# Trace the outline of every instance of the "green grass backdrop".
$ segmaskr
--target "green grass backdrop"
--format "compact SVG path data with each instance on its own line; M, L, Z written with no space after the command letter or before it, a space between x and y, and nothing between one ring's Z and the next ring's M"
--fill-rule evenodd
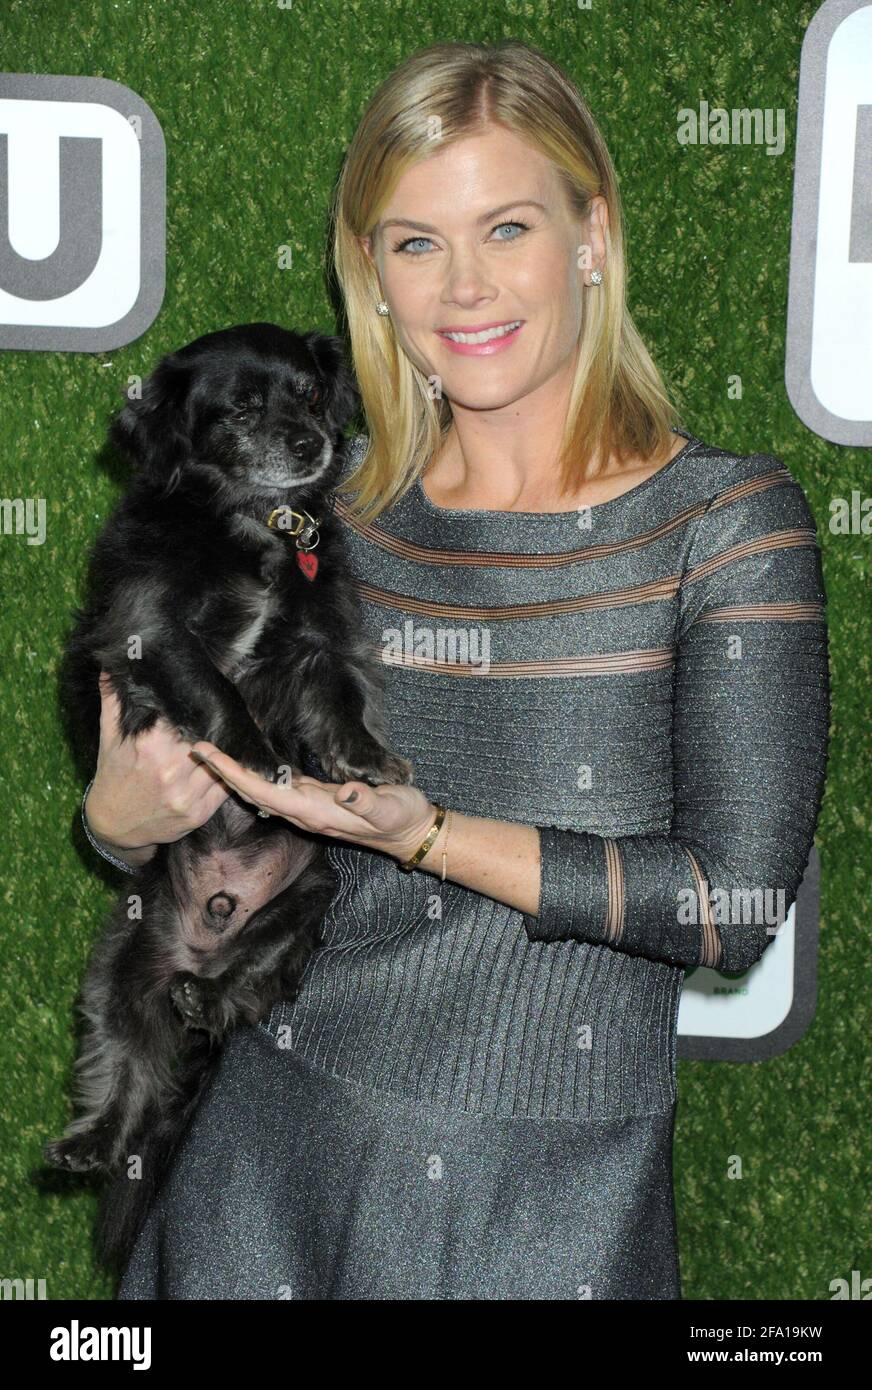
M694 433L731 451L777 453L801 482L819 522L829 600L834 706L829 783L817 839L823 863L818 1015L803 1041L766 1064L680 1062L675 1181L685 1298L829 1298L833 1278L872 1275L872 1222L866 1192L870 1162L868 853L869 727L866 707L869 659L867 538L830 535L828 501L866 487L867 451L832 445L810 433L794 415L784 388L784 347L797 87L801 40L818 0L593 0L591 7L531 0L296 0L194 0L178 7L158 0L5 1L0 16L0 66L8 72L97 75L128 85L152 105L167 141L167 289L161 313L141 339L110 353L6 351L0 355L0 496L46 498L49 534L43 547L0 535L3 720L0 724L3 847L0 1012L0 1276L46 1278L48 1298L107 1298L113 1290L90 1253L95 1194L42 1188L34 1179L42 1142L66 1123L73 1056L73 1004L92 941L120 883L82 844L74 826L82 784L63 735L56 692L57 663L90 546L123 482L100 457L106 425L129 376L146 374L161 354L213 328L259 319L333 332L337 324L325 277L327 207L344 150L377 83L413 49L434 41L518 38L537 45L567 69L593 107L617 164L627 217L631 308ZM726 107L785 108L788 145L777 159L760 146L679 146L676 112L701 100ZM293 247L292 269L278 268L277 249ZM739 1154L745 1176L729 1180L729 1159ZM741 400L728 393L735 375L744 385Z

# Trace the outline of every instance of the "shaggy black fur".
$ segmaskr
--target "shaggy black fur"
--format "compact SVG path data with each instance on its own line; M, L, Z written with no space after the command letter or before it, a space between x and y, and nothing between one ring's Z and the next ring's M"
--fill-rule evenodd
M120 701L122 733L133 738L163 715L190 741L205 739L270 780L288 780L308 749L331 781L411 782L411 765L389 751L380 715L379 668L366 647L337 529L327 516L344 458L343 430L358 400L337 339L256 323L210 333L164 358L112 424L109 439L132 459L136 475L93 549L88 603L78 610L65 661L64 700L76 714L92 767L99 747L99 670L107 671ZM335 887L322 840L280 818L258 819L255 807L232 793L206 825L159 850L131 886L141 900L141 916L129 917L127 893L115 909L90 962L82 994L86 1038L78 1062L80 1115L44 1153L58 1167L111 1174L100 1223L102 1257L118 1268L128 1259L139 1225L214 1067L221 1038L238 1022L254 1023L280 998L293 997ZM320 519L316 573L290 533L292 518L271 530L266 518L282 505Z

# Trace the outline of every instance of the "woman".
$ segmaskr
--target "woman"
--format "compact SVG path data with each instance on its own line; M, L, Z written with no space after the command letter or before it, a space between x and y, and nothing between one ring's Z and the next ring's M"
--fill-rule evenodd
M310 777L276 788L205 742L187 746L164 727L121 745L112 696L104 695L104 739L88 805L92 828L131 869L210 817L230 787L266 812L327 835L338 888L298 997L232 1037L125 1271L120 1298L476 1299L681 1298L670 1159L676 1106L676 1019L685 967L748 968L774 939L766 913L749 922L721 907L738 890L783 891L785 912L794 899L809 855L823 789L829 712L824 589L813 518L801 489L773 455L736 455L671 426L676 415L627 311L620 202L613 165L588 108L565 75L533 48L510 43L437 45L412 55L378 90L352 142L337 191L335 257L370 434L356 437L339 511L369 635L385 663L391 746L415 763L415 787L336 786Z

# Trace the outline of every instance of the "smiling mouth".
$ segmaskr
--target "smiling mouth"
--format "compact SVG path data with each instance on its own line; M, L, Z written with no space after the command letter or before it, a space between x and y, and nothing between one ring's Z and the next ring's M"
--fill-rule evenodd
M454 342L468 344L481 344L501 338L518 329L524 320L516 320L508 323L489 327L476 332L470 332L438 330L439 335Z

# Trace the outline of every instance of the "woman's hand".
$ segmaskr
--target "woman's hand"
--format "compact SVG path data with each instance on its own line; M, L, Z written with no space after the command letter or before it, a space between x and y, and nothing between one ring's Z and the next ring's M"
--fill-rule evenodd
M210 819L229 794L225 787L189 753L192 746L163 717L150 729L132 738L122 738L120 727L120 706L107 674L101 670L99 682L101 697L100 743L96 771L85 808L88 823L95 837L124 851L178 840Z
M209 767L246 801L305 830L386 852L401 860L412 855L433 823L436 810L420 789L407 785L371 785L357 781L342 784L325 782L295 771L291 785L270 782L240 764L207 741L200 741L191 746L192 757L204 757L204 767Z

